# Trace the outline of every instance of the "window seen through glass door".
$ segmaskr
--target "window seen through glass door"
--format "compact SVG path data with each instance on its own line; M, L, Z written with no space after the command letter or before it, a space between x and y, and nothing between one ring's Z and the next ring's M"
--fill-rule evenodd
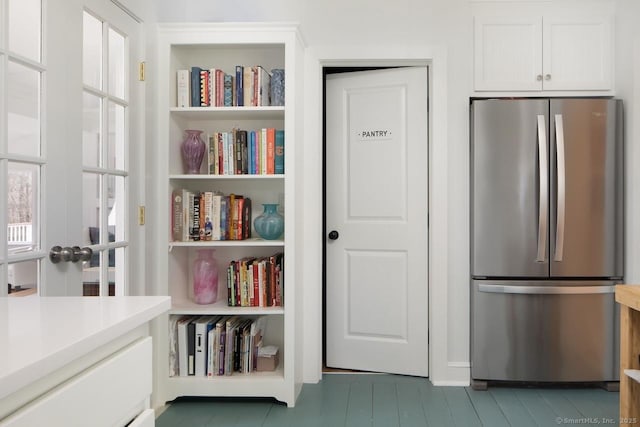
M84 296L103 295L122 295L127 294L125 276L125 258L128 247L126 222L128 177L126 159L128 141L127 132L128 115L127 78L127 38L109 23L86 11L83 18L83 81L84 85L83 102L83 228L86 239L84 243L95 251L91 260L85 263L83 270L83 292Z
M42 96L43 76L46 70L42 62L42 0L0 0L0 9L8 13L0 15L0 28L8 28L0 37L0 129L7 129L0 133L0 207L0 239L6 243L0 246L0 279L9 286L0 290L0 296L8 294L15 296L36 293L40 282L40 264L46 255L41 249L41 209L40 198L42 170L45 165L42 135Z

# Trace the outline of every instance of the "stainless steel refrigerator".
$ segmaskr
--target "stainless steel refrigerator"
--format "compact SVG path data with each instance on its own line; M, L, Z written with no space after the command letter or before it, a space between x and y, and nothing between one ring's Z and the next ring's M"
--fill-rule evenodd
M488 381L567 382L611 382L619 379L618 319L614 297L614 285L623 279L623 179L622 102L614 99L555 98L551 99L504 99L474 100L471 105L471 375L475 388L485 388Z

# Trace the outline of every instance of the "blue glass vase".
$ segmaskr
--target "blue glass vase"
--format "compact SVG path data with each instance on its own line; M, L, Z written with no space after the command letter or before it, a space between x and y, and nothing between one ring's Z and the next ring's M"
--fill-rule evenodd
M277 212L278 204L263 204L264 210L262 214L255 218L254 223L255 229L259 236L266 240L274 240L279 238L283 234L284 228L284 217Z

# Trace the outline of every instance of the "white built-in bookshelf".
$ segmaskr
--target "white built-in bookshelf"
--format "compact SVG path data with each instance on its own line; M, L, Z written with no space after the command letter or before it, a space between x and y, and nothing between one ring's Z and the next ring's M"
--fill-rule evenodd
M158 328L156 339L156 373L155 402L169 401L181 396L231 396L272 397L293 407L301 386L300 361L301 331L300 282L296 273L296 225L298 212L295 197L297 159L301 158L300 105L296 105L296 91L301 91L302 64L302 43L295 25L277 24L220 23L216 24L160 24L158 38L158 104L155 184L158 188L157 194L166 201L154 224L155 241L159 242L158 257L154 262L156 294L172 296L172 307L169 315ZM169 355L172 342L169 331L172 319L187 316L217 316L266 317L266 327L262 338L265 345L276 345L279 349L279 364L275 371L243 373L217 376L172 375L169 368ZM262 203L277 203L285 221L285 233L279 240L262 240L253 229L251 238L242 240L174 241L172 234L172 193L182 189L197 192L215 191L225 194L239 194L252 200L252 220L262 213ZM203 140L215 132L227 132L235 128L247 130L270 128L285 130L284 174L250 174L218 175L208 173L206 155L199 175L185 174L180 148L186 129L202 130ZM221 69L232 75L236 65L250 66L259 65L267 70L285 69L285 106L177 106L177 71L195 66ZM276 253L284 253L284 286L282 306L260 307L229 307L226 270L230 261L248 257L266 257ZM199 248L214 248L219 272L219 290L217 303L200 305L192 301L192 265Z

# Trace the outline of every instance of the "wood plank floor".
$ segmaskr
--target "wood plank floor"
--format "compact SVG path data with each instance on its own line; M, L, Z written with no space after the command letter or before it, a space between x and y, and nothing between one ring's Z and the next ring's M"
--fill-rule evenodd
M507 426L612 425L618 425L619 393L596 388L524 388L490 387L488 391L475 391L468 387L435 387L427 379L392 375L364 374L325 374L320 384L305 384L294 408L289 409L285 405L270 399L182 398L173 402L156 420L156 427L242 426L285 427L365 426L370 427L467 426Z

